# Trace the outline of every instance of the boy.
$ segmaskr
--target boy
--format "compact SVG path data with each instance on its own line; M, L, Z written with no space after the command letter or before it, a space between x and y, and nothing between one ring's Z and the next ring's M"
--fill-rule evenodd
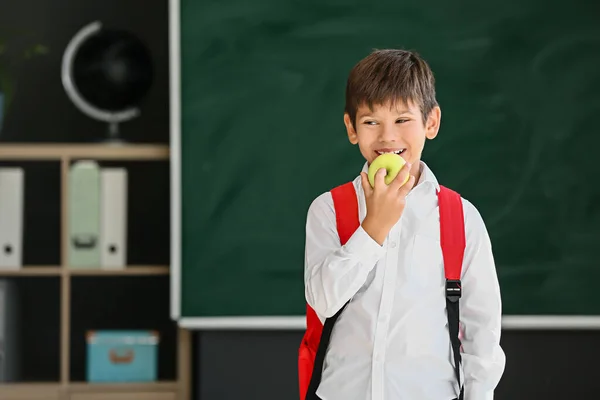
M307 303L313 308L322 322L335 314L349 301L334 327L325 358L322 377L316 393L321 400L451 400L459 397L461 388L456 380L448 331L444 290L444 268L440 243L440 231L436 192L439 188L436 178L421 158L425 141L436 137L440 124L441 112L435 97L434 78L428 64L415 53L401 50L377 50L359 62L351 71L347 82L344 121L350 143L358 146L366 161L360 174L353 182L358 199L360 226L342 247L336 229L336 217L330 192L323 193L310 204L306 222L305 289ZM463 200L466 243L462 273L463 294L460 303L462 355L461 384L465 400L490 400L504 370L505 356L499 344L501 325L501 299L489 237L480 214L470 202ZM399 153L408 163L388 186L384 183L385 170L380 169L376 175L374 189L370 186L366 173L370 164L378 155L390 152ZM402 185L408 174L410 179Z

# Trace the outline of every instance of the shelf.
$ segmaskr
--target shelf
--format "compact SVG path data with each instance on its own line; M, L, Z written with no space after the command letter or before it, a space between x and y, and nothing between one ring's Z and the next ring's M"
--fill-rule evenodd
M4 270L0 269L0 277L21 276L58 276L62 274L77 276L125 276L148 275L168 275L170 271L168 266L128 266L124 269L117 269L113 270L97 268L89 269L69 269L71 268L62 269L60 266L34 267L25 266L17 270Z
M109 276L132 275L166 275L170 272L168 266L129 266L122 270L114 269L116 270L100 269L101 268L93 269L68 269L67 273L71 275L100 276Z
M26 144L0 143L0 159L5 160L59 160L64 158L75 159L80 159L87 158L99 160L165 160L169 158L169 145L141 144L57 144L59 143Z
M61 391L65 390L72 393L107 393L114 392L125 393L148 392L176 392L179 388L177 382L168 382L142 383L102 383L72 382L64 386L59 383L0 383L0 399L36 399L58 398Z
M53 400L59 398L61 386L60 383L0 383L0 399L37 400L48 399Z
M178 386L177 382L167 381L165 382L139 383L99 383L77 382L72 382L68 385L70 392L112 392L116 391L121 392L165 391L174 391L178 390Z
M61 268L58 266L43 266L27 267L25 266L20 269L12 270L8 270L0 269L0 277L11 276L57 276L61 274Z

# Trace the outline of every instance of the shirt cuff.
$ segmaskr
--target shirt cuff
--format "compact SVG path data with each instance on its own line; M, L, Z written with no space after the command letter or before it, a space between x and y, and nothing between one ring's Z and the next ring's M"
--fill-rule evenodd
M464 400L494 400L494 391L488 388L477 382L466 382L465 385Z
M372 262L374 264L382 257L385 251L385 247L380 245L364 230L362 226L359 226L343 247L350 254L359 259L364 263Z

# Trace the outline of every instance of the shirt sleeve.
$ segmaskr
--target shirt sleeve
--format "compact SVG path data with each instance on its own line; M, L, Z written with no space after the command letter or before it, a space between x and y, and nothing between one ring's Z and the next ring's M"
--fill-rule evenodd
M466 242L462 281L463 292L460 302L460 311L462 334L462 357L464 377L465 400L493 400L494 391L504 371L506 359L500 344L501 328L501 295L489 236L482 217L475 207L467 201L463 200L465 214Z
M322 321L334 315L362 286L366 281L369 273L384 253L384 248L368 235L361 225L342 247L337 231L335 212L331 193L327 192L315 199L309 208L307 216L306 227L305 262L305 294L307 303L313 308Z

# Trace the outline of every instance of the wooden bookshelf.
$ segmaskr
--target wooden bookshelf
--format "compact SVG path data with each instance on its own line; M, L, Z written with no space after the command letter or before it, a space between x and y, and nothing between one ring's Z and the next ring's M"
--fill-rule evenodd
M158 265L129 265L122 269L85 268L71 268L67 263L68 245L68 175L71 162L81 159L135 161L157 161L169 159L169 147L165 145L143 144L53 144L48 143L24 144L0 143L0 161L55 161L60 163L61 201L60 209L61 249L60 253L61 261L60 265L24 266L16 270L0 270L0 277L59 277L60 284L60 380L56 382L36 382L0 384L0 399L5 400L184 400L190 400L191 337L190 332L181 328L177 328L177 349L176 353L177 379L173 381L133 384L101 384L73 381L70 376L71 348L71 301L72 277L124 277L124 279L134 279L138 276L149 276L170 275L170 266Z
M14 384L11 383L7 384L0 384L0 399L5 400L63 400L64 394L62 386L56 383L22 383Z
M101 384L97 383L73 382L67 385L63 385L59 383L12 383L0 385L0 398L3 400L58 400L75 398L90 399L100 398L112 400L125 399L158 400L177 399L176 395L179 390L179 386L178 382L170 382L139 383L132 384L126 383L122 384L114 383Z
M59 266L34 266L32 267L23 267L20 269L12 270L8 270L0 269L0 277L30 276L60 276L63 269Z
M143 384L135 383L132 384L128 383L105 383L107 384L99 383L74 382L69 385L69 390L73 392L96 392L101 389L104 392L132 392L147 391L151 389L154 391L173 391L177 390L177 382L159 382Z
M170 271L168 266L129 266L121 270L113 270L97 268L93 269L66 269L62 272L66 274L82 276L129 276L152 275L168 275Z
M132 276L155 275L167 275L171 272L168 266L127 266L122 269L104 269L100 267L83 269L83 268L74 269L69 267L65 268L58 266L25 266L20 269L14 270L4 270L0 269L0 277L29 276L59 276L63 274L77 276Z
M97 144L84 145L78 144L9 144L0 144L0 159L5 160L44 160L79 159L86 158L100 160L127 160L131 161L140 160L165 160L169 158L169 147L166 145L155 145L151 144L135 145L125 145L117 144L113 145Z

